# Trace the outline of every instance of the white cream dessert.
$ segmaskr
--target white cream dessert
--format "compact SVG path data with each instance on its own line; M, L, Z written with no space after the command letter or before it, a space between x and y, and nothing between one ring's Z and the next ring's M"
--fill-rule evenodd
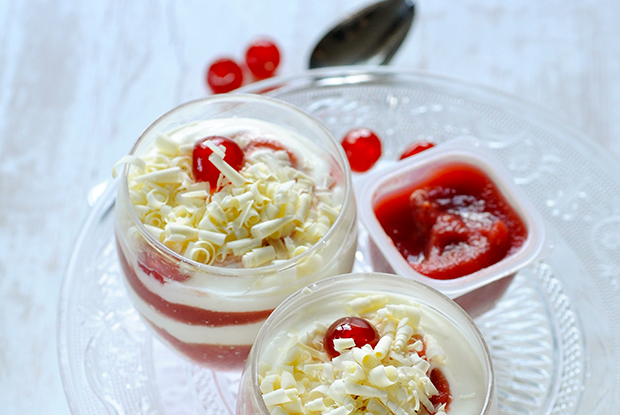
M306 277L311 280L350 271L356 246L355 227L346 227L352 234L343 236L333 254L312 248L328 234L344 206L355 225L355 211L350 209L340 170L334 170L325 154L307 139L285 128L263 121L244 118L228 118L194 122L157 135L152 146L139 156L129 156L120 161L130 164L127 185L129 202L138 219L155 240L177 254L197 263L211 267L207 271L180 261L132 235L140 233L130 226L121 238L118 228L119 256L126 276L129 294L137 309L164 339L193 360L218 367L232 367L242 363L264 319L289 294L302 286ZM198 163L212 163L210 180L197 180L196 151L203 151ZM237 150L242 160L239 166L232 166L226 154ZM234 144L221 143L213 137L223 137Z
M267 343L262 345L258 367L258 383L264 402L272 415L297 414L392 414L396 415L431 414L480 414L484 406L487 392L487 380L483 364L473 348L462 333L448 319L429 307L412 302L407 296L368 293L333 297L320 302L313 310L304 309L304 314L308 316L306 324L293 323ZM367 336L368 327L350 320L342 321L343 317L361 319L377 330L377 337ZM334 357L331 341L338 355Z
M168 134L160 134L151 150L133 161L136 168L131 169L128 180L131 201L139 218L149 232L168 248L194 261L209 265L255 267L291 258L307 250L326 234L338 215L344 194L343 187L335 186L328 163L291 132L272 124L250 119L220 119L193 123ZM219 136L232 139L244 153L244 165L238 172L224 161L226 147L211 145L213 153L209 158L219 170L219 177L213 178L220 184L212 193L208 182L200 182L192 175L192 156L197 141L208 136Z

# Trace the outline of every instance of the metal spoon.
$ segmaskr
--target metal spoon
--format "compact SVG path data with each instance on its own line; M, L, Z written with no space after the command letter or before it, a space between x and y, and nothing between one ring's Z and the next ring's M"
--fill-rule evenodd
M327 33L319 42L311 54L309 69L331 66L367 64L388 64L405 38L411 26L414 16L414 0L385 0L373 4L351 15Z

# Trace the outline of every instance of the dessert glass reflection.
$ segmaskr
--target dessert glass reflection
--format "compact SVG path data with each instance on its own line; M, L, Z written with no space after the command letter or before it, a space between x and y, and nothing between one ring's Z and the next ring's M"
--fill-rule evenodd
M487 347L479 331L467 313L446 296L426 285L391 274L363 273L338 276L314 283L291 296L278 307L263 326L252 349L240 385L237 407L237 415L262 414L363 414L367 413L424 415L429 414L453 414L488 415L496 413L497 403L492 365Z
M288 104L261 96L236 94L216 96L182 105L159 118L141 136L130 154L119 162L127 164L122 172L116 204L116 230L117 250L128 293L137 310L162 341L192 361L219 370L234 370L242 367L261 325L276 306L294 291L316 280L351 271L357 242L356 208L351 188L350 172L343 151L327 129L307 114Z

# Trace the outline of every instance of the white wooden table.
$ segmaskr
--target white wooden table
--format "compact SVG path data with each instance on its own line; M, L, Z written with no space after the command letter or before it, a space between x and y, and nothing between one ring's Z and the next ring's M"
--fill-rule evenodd
M56 357L56 309L63 274L77 234L89 210L87 195L92 186L110 177L111 166L127 151L143 129L154 119L177 104L209 94L203 82L206 64L223 54L241 59L247 44L257 35L268 35L279 43L283 58L279 74L294 74L305 70L312 45L335 20L369 2L365 0L335 0L320 3L300 0L263 1L230 0L146 1L104 0L95 2L17 0L0 2L0 412L4 414L68 414ZM620 158L620 3L613 0L459 0L419 0L414 28L391 65L430 71L485 85L517 96L556 113Z

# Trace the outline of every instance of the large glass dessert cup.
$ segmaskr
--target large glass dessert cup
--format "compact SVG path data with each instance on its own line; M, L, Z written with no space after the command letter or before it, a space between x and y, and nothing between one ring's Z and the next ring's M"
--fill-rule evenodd
M328 130L311 117L291 105L256 95L221 95L185 104L160 117L139 138L129 157L135 159L150 151L162 135L179 133L186 126L205 122L207 132L216 123L243 130L246 122L252 127L273 126L276 134L287 134L286 139L275 147L295 155L296 163L302 166L321 165L328 175L328 183L315 183L314 188L323 186L319 196L322 203L329 199L338 210L324 235L313 245L300 248L289 258L271 260L257 266L247 267L231 249L225 260L220 250L220 261L205 261L203 250L190 259L172 245L169 238L162 242L161 232L144 223L144 208L134 206L135 193L128 181L137 167L130 163L123 170L116 203L116 235L117 249L128 294L138 312L163 342L194 362L217 370L235 370L242 367L261 325L276 306L294 291L316 280L351 271L357 242L356 208L351 188L350 171L343 152ZM206 232L197 225L194 233ZM298 227L298 236L303 238L303 230ZM293 244L294 235L286 241ZM223 134L220 128L214 135ZM319 208L311 204L310 210Z

